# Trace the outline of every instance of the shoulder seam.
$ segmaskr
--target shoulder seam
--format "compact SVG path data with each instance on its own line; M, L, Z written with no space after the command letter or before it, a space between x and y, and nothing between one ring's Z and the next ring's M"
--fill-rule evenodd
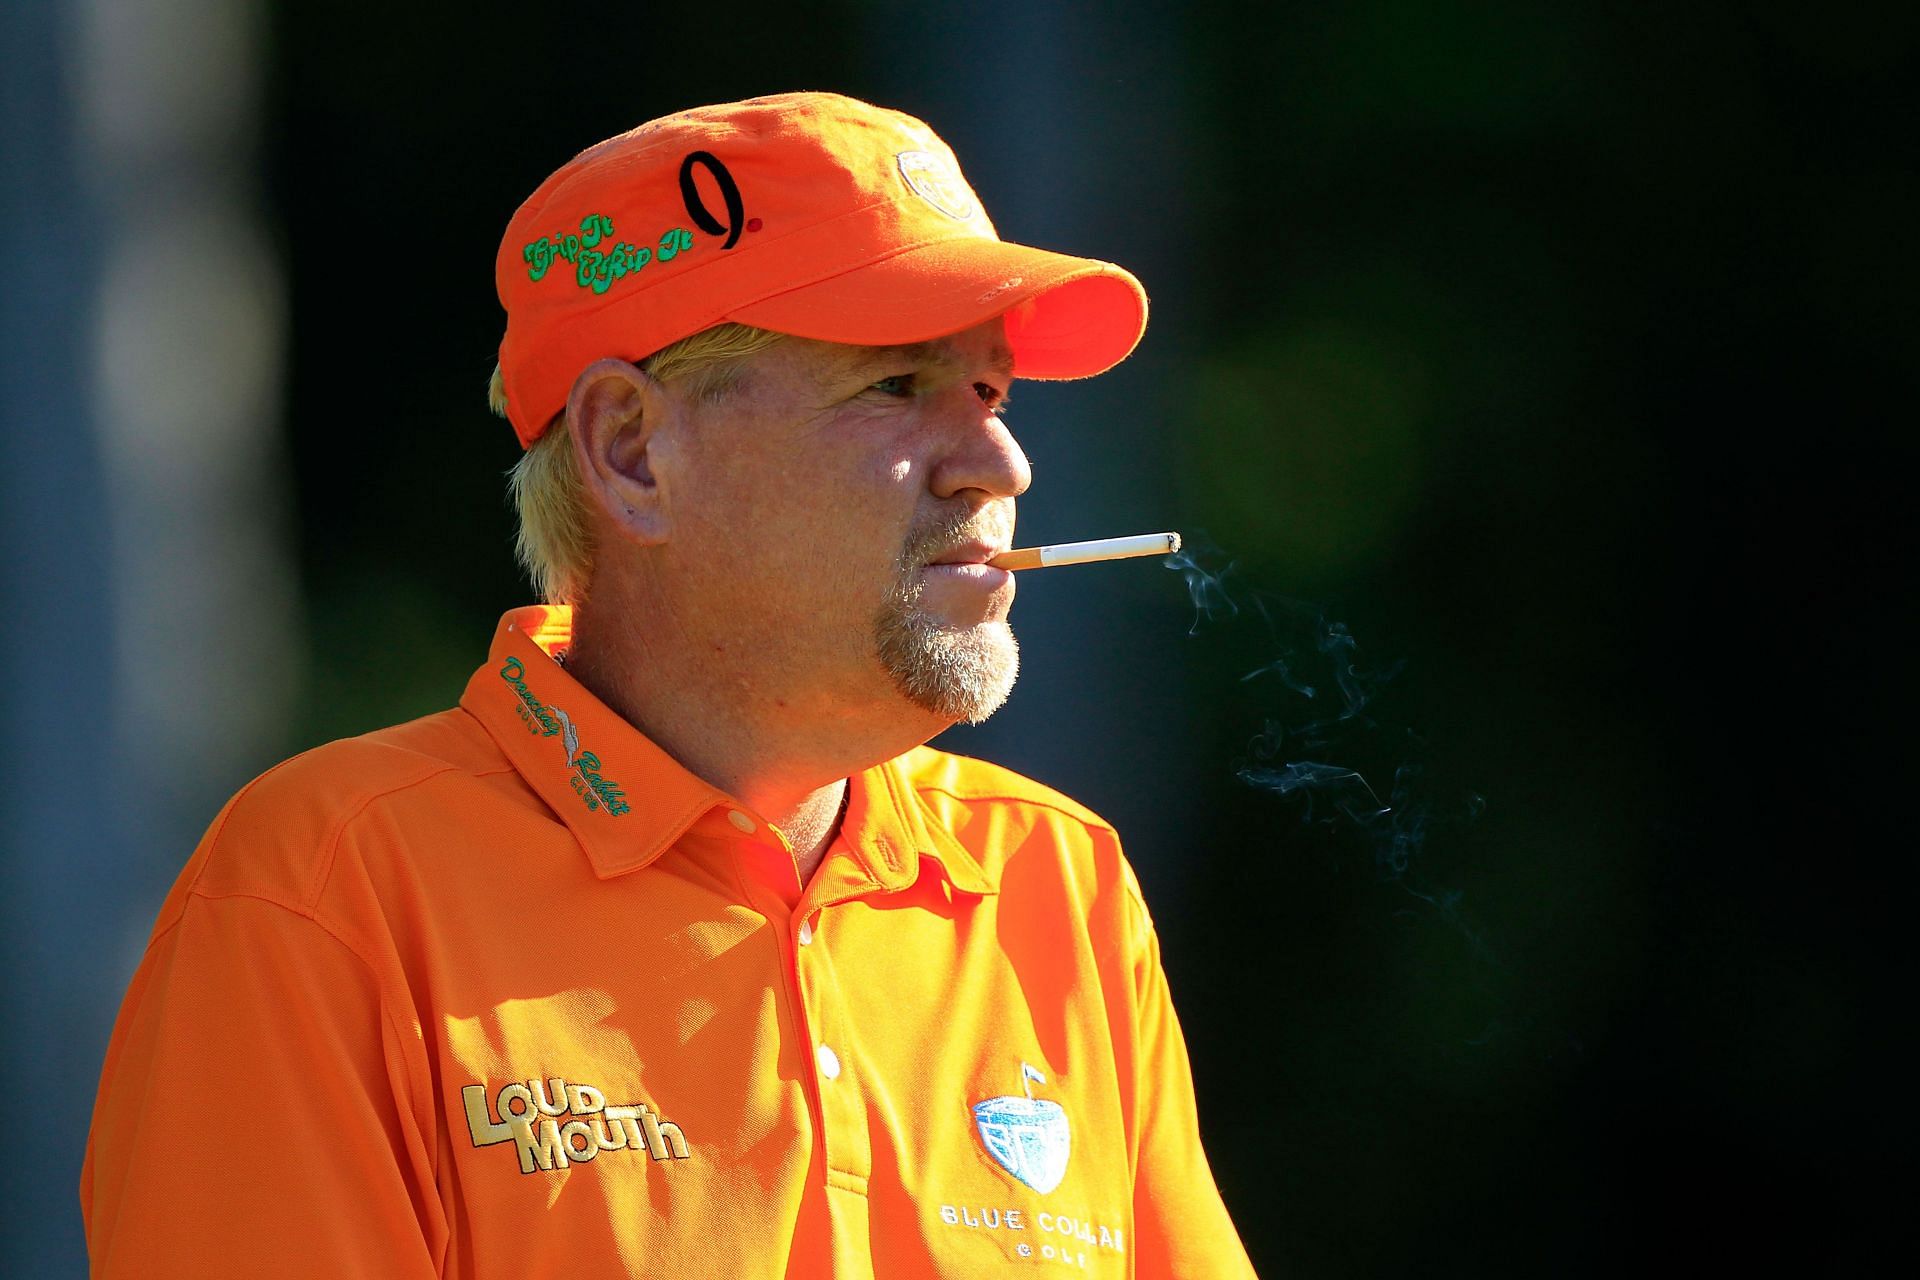
M305 896L305 904L309 915L313 913L330 877L337 854L338 846L347 828L360 818L374 802L419 785L443 774L457 770L459 766L440 761L438 766L420 775L366 794L357 805L337 819L330 833L324 840L320 858Z
M339 843L347 828L375 802L451 772L478 779L517 772L510 760L494 768L472 770L455 763L380 743L379 747L416 758L415 773L400 781L366 792L348 792L352 807L331 819L331 825L324 829L314 846L318 856L309 884L303 896L309 910L316 906L330 876ZM210 855L220 847L235 812L252 792L281 771L334 743L327 743L298 753L267 769L239 789L224 807L199 846ZM188 893L202 893L201 884L215 860L212 856L205 858L186 887ZM161 928L155 938L167 931Z
M228 823L241 802L251 791L277 772L304 757L308 752L301 752L267 769L243 786L227 803L218 816L215 824L203 841L204 846L209 852L217 847ZM211 856L203 861L187 888L189 894L195 893L200 882L212 860ZM167 930L161 930L155 937L161 936Z
M961 794L945 787L929 784L914 784L915 793L936 793L960 802L985 801L1001 801L1046 809L1082 822L1086 825L1117 836L1117 830L1104 819L1074 802L1067 801L1079 808L1078 812L1061 804L1041 797L1023 796L994 792Z

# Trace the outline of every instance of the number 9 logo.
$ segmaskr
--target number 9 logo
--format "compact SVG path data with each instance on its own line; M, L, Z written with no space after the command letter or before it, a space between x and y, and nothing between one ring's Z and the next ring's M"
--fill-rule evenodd
M679 182L685 205L691 219L703 230L712 235L725 235L722 249L730 249L737 243L742 233L744 206L739 188L722 162L710 152L700 150L688 153L679 169ZM727 220L723 224L710 213L695 182L694 173L696 165L703 166L717 185L725 205Z

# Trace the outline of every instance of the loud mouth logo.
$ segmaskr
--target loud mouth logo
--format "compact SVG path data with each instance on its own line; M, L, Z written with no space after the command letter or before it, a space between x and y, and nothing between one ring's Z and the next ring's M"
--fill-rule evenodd
M500 1088L490 1111L485 1084L473 1084L462 1087L463 1107L475 1148L513 1142L522 1174L560 1169L614 1152L646 1153L655 1161L690 1159L690 1148L680 1126L653 1113L645 1103L609 1105L601 1089L556 1077L512 1082Z

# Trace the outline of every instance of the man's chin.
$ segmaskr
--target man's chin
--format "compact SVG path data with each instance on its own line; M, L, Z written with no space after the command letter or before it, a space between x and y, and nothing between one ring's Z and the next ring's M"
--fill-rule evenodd
M912 703L945 721L979 724L1006 703L1018 675L1018 647L1009 624L1003 620L982 622L963 627L947 627L922 614L884 619L878 636L881 661L900 693Z

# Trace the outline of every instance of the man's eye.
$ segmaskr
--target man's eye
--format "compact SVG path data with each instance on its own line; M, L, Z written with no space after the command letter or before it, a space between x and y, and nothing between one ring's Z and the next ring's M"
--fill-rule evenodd
M914 392L915 374L902 374L881 379L870 385L867 390L878 392L883 395L895 397L910 396Z
M974 389L979 397L996 416L1005 416L1010 399L1009 395L989 383L979 382L974 384Z

